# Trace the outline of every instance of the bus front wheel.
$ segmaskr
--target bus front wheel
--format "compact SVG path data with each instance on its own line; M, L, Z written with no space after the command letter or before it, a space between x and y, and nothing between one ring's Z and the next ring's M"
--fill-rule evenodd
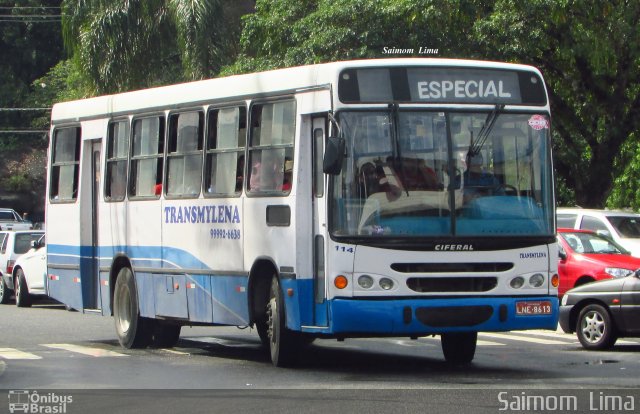
M441 344L445 360L450 363L457 364L469 364L474 358L477 340L477 332L455 332L453 333L445 333L441 335Z
M115 285L113 302L114 306L114 315L116 331L120 344L125 348L143 348L148 346L152 338L153 330L152 320L140 316L139 312L138 299L134 277L130 269L125 267L119 271Z
M283 295L278 278L274 275L271 282L270 297L267 306L267 332L269 343L269 347L272 363L278 367L284 367L289 366L294 362L297 355L298 341L296 341L296 333L286 328L286 316Z

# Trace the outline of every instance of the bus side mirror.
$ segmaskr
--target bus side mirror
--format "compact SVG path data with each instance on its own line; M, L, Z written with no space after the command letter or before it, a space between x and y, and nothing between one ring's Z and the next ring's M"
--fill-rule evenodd
M340 174L344 158L345 146L345 142L344 138L338 137L329 137L326 145L323 163L323 172L327 174L335 175Z

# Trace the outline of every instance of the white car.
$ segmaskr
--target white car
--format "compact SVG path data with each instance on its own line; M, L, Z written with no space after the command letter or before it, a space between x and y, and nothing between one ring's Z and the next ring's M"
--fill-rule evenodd
M575 208L558 208L556 212L557 216L557 227L562 228L585 229L596 232L598 234L608 237L623 247L636 257L640 257L640 214L621 211L587 209Z
M14 288L12 272L16 261L20 256L29 251L33 242L44 236L44 231L0 231L0 303L4 304L8 303L13 293Z
M33 242L33 246L31 250L19 257L13 268L13 282L15 289L16 305L19 307L29 307L32 303L32 296L42 296L47 294L46 289L46 283L47 271L46 260L47 256L44 235L38 240Z

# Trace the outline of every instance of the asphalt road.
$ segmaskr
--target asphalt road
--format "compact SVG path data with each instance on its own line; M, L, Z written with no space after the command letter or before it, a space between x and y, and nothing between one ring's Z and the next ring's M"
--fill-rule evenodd
M0 390L37 390L41 396L47 393L72 394L77 398L64 412L84 412L90 407L92 412L134 412L191 412L311 412L342 411L389 412L402 407L403 412L513 412L513 405L532 393L581 393L579 403L622 401L604 399L610 393L634 393L635 408L640 406L640 339L621 339L612 351L590 352L582 349L575 336L551 331L535 331L504 333L480 333L475 361L468 367L452 367L444 362L438 338L406 338L334 340L317 340L305 350L294 369L273 368L254 330L231 327L184 327L178 345L171 349L126 350L121 348L116 339L112 318L66 311L61 305L39 304L30 309L19 309L12 305L0 305ZM0 391L0 413L5 408ZM584 412L593 412L592 406Z

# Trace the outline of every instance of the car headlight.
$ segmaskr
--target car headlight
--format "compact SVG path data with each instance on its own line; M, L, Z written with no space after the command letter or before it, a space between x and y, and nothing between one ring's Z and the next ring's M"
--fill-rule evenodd
M567 303L569 298L569 295L565 294L566 295L563 295L561 302L561 306L566 306Z
M609 268L605 268L605 273L606 273L615 278L620 278L628 276L633 273L633 271L628 269L620 268L611 268L607 267Z

